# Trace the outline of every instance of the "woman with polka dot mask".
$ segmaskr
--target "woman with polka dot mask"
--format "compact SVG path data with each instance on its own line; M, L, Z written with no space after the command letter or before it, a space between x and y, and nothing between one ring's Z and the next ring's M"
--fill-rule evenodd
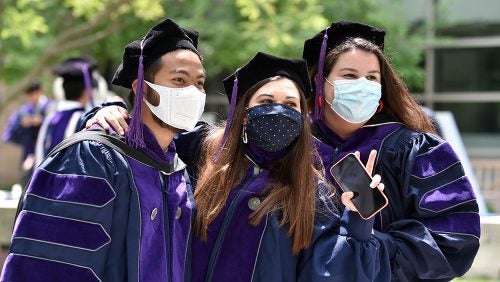
M388 259L374 242L371 233L372 220L363 220L357 213L347 209L343 213L335 208L335 202L338 198L324 182L317 156L312 151L312 136L307 118L306 97L312 94L305 61L279 58L259 52L253 59L224 80L224 87L231 104L227 122L223 126L206 129L201 146L201 163L194 196L197 208L192 246L193 255L192 274L194 281L232 281L236 276L241 281L316 281L327 277L355 282L360 272L371 280L384 281L389 268ZM342 202L355 211L350 199L353 194L343 193ZM384 188L377 175L372 183L372 187ZM347 272L346 264L355 270ZM373 267L375 258L377 266Z

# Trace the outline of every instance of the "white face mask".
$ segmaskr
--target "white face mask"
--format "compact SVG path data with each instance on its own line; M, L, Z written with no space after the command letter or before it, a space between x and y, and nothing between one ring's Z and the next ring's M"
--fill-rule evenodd
M203 113L206 98L206 94L202 92L193 85L182 88L172 88L160 85L158 85L145 81L149 87L150 87L159 94L159 106L154 106L146 100L144 101L153 114L165 123L175 128L189 131L193 129Z

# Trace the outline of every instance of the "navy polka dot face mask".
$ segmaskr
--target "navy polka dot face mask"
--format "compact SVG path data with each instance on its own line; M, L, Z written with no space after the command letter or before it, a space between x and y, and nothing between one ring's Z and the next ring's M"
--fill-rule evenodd
M261 104L248 109L248 122L245 130L243 133L247 138L249 143L251 143L268 152L276 152L286 148L295 141L302 131L303 118L300 112L290 107L280 104Z

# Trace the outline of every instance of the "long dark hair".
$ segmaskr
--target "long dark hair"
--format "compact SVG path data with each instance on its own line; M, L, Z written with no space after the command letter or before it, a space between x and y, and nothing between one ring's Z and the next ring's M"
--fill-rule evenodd
M297 254L301 250L308 247L312 238L316 205L315 200L317 183L322 178L319 167L315 168L315 150L312 145L312 136L307 117L307 109L304 95L301 91L301 105L303 120L303 131L296 141L292 144L284 158L278 162L274 163L270 169L271 181L266 188L266 197L259 207L250 216L250 223L255 226L270 212L279 210L281 216L280 226L288 225L288 235L293 238L293 253ZM203 157L205 161L201 168L194 197L197 204L197 213L195 221L195 231L202 239L206 240L208 226L217 216L224 206L232 189L242 181L249 166L245 156L244 145L240 137L242 132L242 125L248 103L250 99L261 86L274 79L285 79L282 77L274 77L261 81L246 92L237 104L227 140L216 162L212 162L222 137L225 125L213 129L205 139Z
M341 55L355 49L362 50L366 52L374 54L377 58L379 62L381 70L382 88L382 96L383 108L381 112L390 115L396 121L400 122L410 128L422 132L430 132L435 133L432 123L421 107L411 96L408 89L401 79L397 75L390 63L378 46L367 40L362 38L351 38L329 51L325 59L324 72L324 77L327 77ZM318 71L318 66L316 65L311 68L310 75L313 86L315 89L314 78ZM314 109L314 99L310 99L308 102L310 109Z

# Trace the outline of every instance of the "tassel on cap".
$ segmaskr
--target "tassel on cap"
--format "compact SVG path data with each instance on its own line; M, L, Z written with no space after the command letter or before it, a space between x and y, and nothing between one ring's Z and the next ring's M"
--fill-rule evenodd
M139 59L137 79L135 100L134 101L134 107L128 132L127 133L127 140L130 145L137 148L145 148L145 145L143 137L143 124L141 119L142 105L143 95L142 95L144 75L143 56L143 49L144 39L140 43L141 49Z
M314 115L313 122L321 119L323 114L324 84L324 75L323 77L324 69L324 63L326 55L327 44L328 40L328 27L325 30L319 56L318 67L318 71L315 84L316 84L316 97Z
M224 146L228 136L232 123L232 122L234 115L238 93L238 71L236 71L235 78L234 78L232 91L229 112L226 125L223 136L216 153L214 157L213 161L216 162Z
M89 65L85 63L81 63L77 66L82 70L84 81L85 87L88 99L91 106L92 107L94 107L95 106L93 98L93 90L91 82L90 72L89 69Z

